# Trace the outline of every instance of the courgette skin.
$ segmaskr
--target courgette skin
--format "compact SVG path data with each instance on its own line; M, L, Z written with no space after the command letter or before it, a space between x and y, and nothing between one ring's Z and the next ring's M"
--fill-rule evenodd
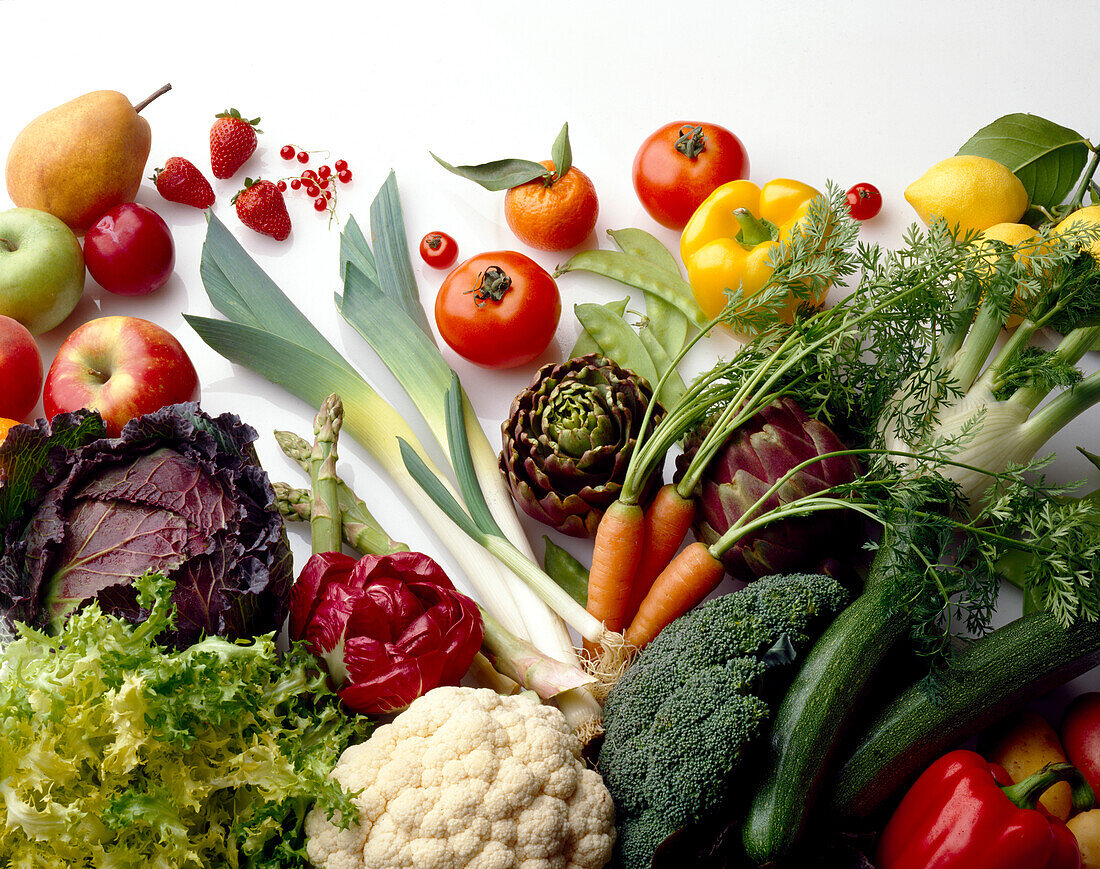
M828 811L846 822L865 822L890 806L903 790L936 758L1010 712L1020 708L1051 689L1078 676L1100 663L1100 623L1083 623L1066 631L1048 612L1023 617L972 643L959 657L956 666L942 678L940 697L934 700L919 682L904 690L874 718L838 771L828 804Z
M805 658L801 668L774 716L767 776L755 794L741 834L746 854L759 865L781 865L793 855L839 742L851 720L851 711L857 706L878 666L910 628L908 613L895 607L897 595L892 583L884 578L870 582L862 594L834 620Z

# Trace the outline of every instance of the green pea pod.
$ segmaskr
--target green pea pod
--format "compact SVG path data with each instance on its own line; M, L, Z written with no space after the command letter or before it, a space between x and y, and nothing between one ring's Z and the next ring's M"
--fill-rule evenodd
M659 376L664 376L666 371L672 368L672 360L654 332L651 321L641 327L638 334L651 358ZM678 372L673 370L667 377L661 389L661 402L667 407L671 407L678 403L686 390L686 385Z
M604 355L646 380L652 387L656 385L658 377L655 365L638 334L620 317L601 305L586 303L575 305L576 315L588 333L595 339Z
M574 255L566 264L555 271L555 278L570 271L582 270L605 276L659 297L675 307L685 315L690 323L701 329L706 327L709 322L694 300L688 282L646 260L620 251L602 250L585 250Z
M581 332L569 355L570 359L600 351L599 345L587 330L582 327ZM620 317L624 316L629 300L629 296L620 300L605 303L603 306L609 309Z
M589 572L584 565L563 548L555 544L548 536L543 535L545 545L543 566L546 573L564 590L582 606L587 606Z
M673 358L679 353L687 339L689 326L687 318L679 309L656 294L647 291L646 296L647 316L653 336L659 341L667 356ZM637 228L627 228L618 230L609 230L608 234L623 253L638 257L668 272L674 278L681 278L679 266L673 254L653 235Z

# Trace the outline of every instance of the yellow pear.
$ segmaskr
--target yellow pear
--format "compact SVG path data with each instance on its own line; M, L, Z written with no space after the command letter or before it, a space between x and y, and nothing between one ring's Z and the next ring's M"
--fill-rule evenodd
M98 218L115 205L133 200L141 183L151 144L150 125L137 112L171 87L167 85L135 107L124 94L108 90L90 92L52 109L34 119L17 136L8 155L5 173L8 194L17 206L47 211L60 219L78 234L83 234Z

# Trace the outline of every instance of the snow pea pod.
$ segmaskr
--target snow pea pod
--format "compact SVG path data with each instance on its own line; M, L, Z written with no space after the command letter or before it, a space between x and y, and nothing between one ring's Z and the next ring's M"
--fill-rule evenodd
M547 536L543 535L545 545L543 565L546 573L575 600L583 606L587 605L589 570L569 552L556 544Z
M585 303L574 306L576 315L588 333L595 339L604 355L646 380L652 387L656 385L658 376L654 363L641 339L625 320L601 305ZM667 396L660 398L663 404Z
M599 344L583 326L581 332L569 355L570 359L596 352L601 352ZM624 316L629 300L629 296L620 300L605 303L603 306L620 317Z
M688 319L679 309L655 293L646 292L647 317L654 337L659 340L668 357L675 357L683 347L688 335ZM673 254L653 235L637 228L627 228L618 230L608 230L608 234L622 252L643 259L668 272L674 278L681 278L678 264Z
M659 376L664 376L666 371L672 368L672 360L655 333L651 322L642 326L638 334L655 367ZM661 402L667 407L671 407L678 403L686 390L686 385L678 372L673 370L668 375L661 389Z
M555 271L555 278L570 271L582 270L605 276L659 297L681 311L692 325L702 329L708 325L708 320L695 302L688 284L683 278L673 274L647 260L621 251L603 250L586 250L578 253Z

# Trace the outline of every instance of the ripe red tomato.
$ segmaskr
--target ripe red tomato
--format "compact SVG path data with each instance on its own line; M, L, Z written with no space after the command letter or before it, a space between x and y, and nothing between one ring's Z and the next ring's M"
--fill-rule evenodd
M632 171L634 188L642 204L654 220L670 229L683 229L698 206L717 187L732 180L747 179L749 172L748 156L741 141L729 130L715 124L688 122L674 122L661 127L643 142L636 155Z
M1081 695L1074 699L1065 711L1061 728L1061 740L1068 760L1081 772L1092 787L1100 794L1100 693L1090 692Z
M419 248L420 255L427 264L435 268L443 269L448 268L456 261L458 253L458 246L454 239L446 233L434 231L428 233L422 238Z
M521 253L510 251L496 251L477 255L460 264L443 280L435 304L435 319L441 335L449 346L464 358L480 366L496 369L512 368L528 363L542 354L552 339L560 317L561 305L558 289L553 277L533 260Z
M859 183L850 188L847 192L846 197L850 214L853 219L861 221L872 218L878 214L882 205L882 199L880 191L874 186L868 183Z

